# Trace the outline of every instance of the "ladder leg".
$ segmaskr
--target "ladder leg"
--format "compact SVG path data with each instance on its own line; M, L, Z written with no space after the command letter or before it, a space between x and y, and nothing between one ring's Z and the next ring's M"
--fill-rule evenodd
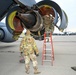
M46 61L50 61L52 66L53 66L54 56L54 51L52 38L52 33L44 33L44 40L43 45L42 58L42 66L45 60ZM46 47L47 43L49 43L51 47L51 49L48 49L46 48L47 46ZM45 51L51 51L51 53L49 54ZM45 58L47 57L50 56L52 58L50 59ZM48 39L45 38L49 37L49 42ZM49 35L48 36L48 34L49 34ZM46 40L47 40L47 41L46 42Z
M53 56L52 57L54 61L54 50L52 38L52 33L50 33L51 38L50 36L52 47L52 54Z

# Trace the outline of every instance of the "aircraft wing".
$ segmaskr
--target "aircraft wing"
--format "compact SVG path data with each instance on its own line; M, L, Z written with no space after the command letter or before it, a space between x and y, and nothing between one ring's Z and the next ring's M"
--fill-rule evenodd
M8 1L4 0L0 0L0 21L3 19L8 11L12 6L15 2L12 0L6 0Z

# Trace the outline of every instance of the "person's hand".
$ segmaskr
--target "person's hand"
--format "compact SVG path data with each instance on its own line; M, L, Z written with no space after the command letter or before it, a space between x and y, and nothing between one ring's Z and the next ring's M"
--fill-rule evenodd
M39 56L39 52L38 54L35 55L38 56Z
M20 52L21 56L23 55L23 52Z

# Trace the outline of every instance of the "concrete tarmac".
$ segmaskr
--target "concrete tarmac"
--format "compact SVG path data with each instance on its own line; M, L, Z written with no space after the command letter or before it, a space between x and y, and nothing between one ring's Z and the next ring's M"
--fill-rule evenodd
M75 35L73 36L53 36L53 40L54 52L55 59L53 63L53 67L51 64L51 62L44 62L43 66L42 63L42 53L43 45L43 41L36 41L39 51L39 56L37 57L38 63L39 72L40 71L42 72L38 75L76 75L76 71L72 70L71 68L72 66L76 66L76 37ZM33 71L34 73L33 67L31 61L30 64L30 74L26 74L25 71L25 67L24 63L19 63L20 57L19 47L21 39L21 38L15 42L11 43L6 43L0 42L0 75L34 75Z

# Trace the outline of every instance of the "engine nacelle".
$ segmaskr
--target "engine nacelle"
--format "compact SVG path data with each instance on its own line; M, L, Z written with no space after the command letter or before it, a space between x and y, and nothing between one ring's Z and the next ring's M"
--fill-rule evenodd
M43 16L45 16L48 11L50 14L51 15L54 17L54 22L53 20L54 26L55 26L61 31L62 31L67 27L68 19L66 13L62 10L58 4L53 1L49 0L43 0L45 1L41 1L37 3L35 3L35 2L30 5L32 6L30 6L25 3L23 4L24 3L20 1L19 3L18 1L19 4L19 6L15 6L16 7L11 8L7 14L6 19L6 23L7 27L11 34L12 32L13 36L18 35L20 35L24 28L28 29L32 32L31 33L34 37L38 37L43 36L43 35L45 31L45 29L43 21ZM59 20L60 18L60 23L58 26L57 23L59 22L58 18ZM28 3L28 0L25 1L23 0L25 2L27 1ZM49 9L49 10L46 9L50 8ZM21 7L20 5L22 5Z
M6 42L7 43L16 41L13 37L13 36L8 30L5 24L0 22L0 41L2 42Z

